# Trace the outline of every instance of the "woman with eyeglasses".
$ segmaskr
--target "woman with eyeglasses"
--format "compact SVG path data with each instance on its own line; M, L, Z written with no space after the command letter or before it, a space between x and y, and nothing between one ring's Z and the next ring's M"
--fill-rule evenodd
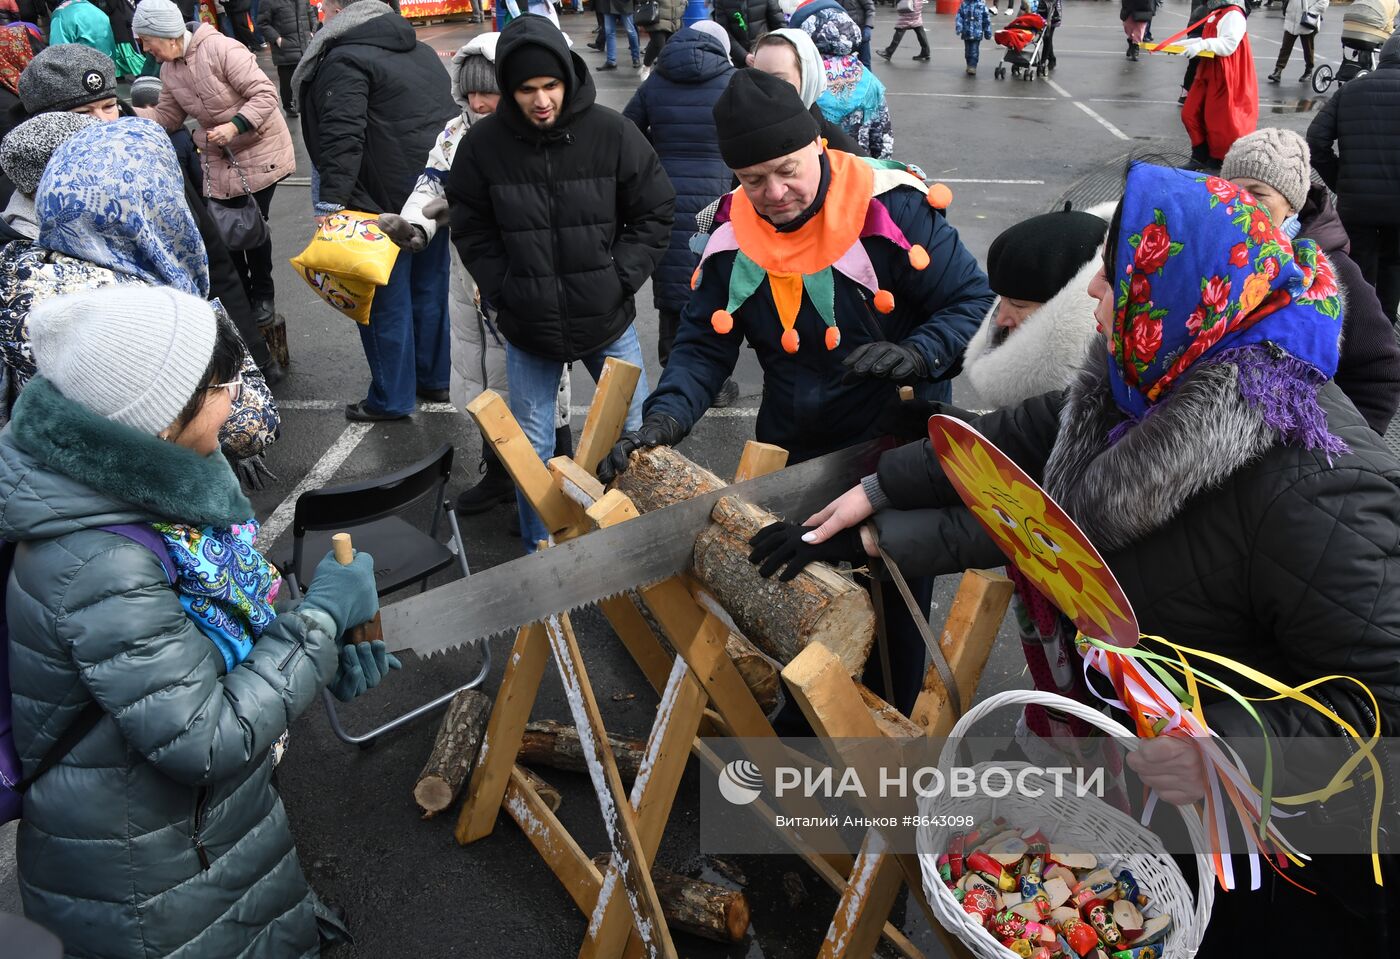
M169 287L123 284L48 300L32 312L28 324L37 368L0 439L0 524L9 570L6 612L14 742L28 781L17 839L18 876L25 914L63 939L66 955L141 959L187 953L223 957L314 957L341 926L312 893L300 868L285 810L271 782L274 744L327 685L341 700L358 696L398 665L382 644L342 643L345 629L369 619L378 607L371 556L361 552L345 567L326 555L303 602L280 615L274 607L280 575L256 548L252 508L219 450L221 433L241 398L244 350L230 324L203 299Z

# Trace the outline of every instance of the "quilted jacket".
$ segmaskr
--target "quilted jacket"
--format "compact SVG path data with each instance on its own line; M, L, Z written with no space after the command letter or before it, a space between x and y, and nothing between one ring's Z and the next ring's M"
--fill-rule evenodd
M1306 134L1314 167L1339 197L1338 209L1344 223L1373 226L1391 226L1400 221L1400 33L1383 45L1377 70L1346 84L1332 96L1311 123Z
M192 118L200 129L194 134L206 165L205 190L208 197L226 199L244 195L242 181L220 148L208 149L205 131L241 116L251 129L234 137L228 145L252 192L257 192L295 172L295 156L291 137L281 111L276 86L258 64L256 57L237 41L224 35L211 25L203 24L196 27L183 58L161 65L162 90L156 106L136 109L138 114L158 122L168 131L176 131Z
M1239 399L1233 365L1206 366L1187 375L1149 418L1106 450L1103 437L1122 418L1108 393L1105 351L1100 343L1069 388L976 418L973 425L1051 492L1098 547L1131 603L1142 631L1238 660L1292 685L1331 674L1352 676L1369 686L1379 700L1384 736L1400 730L1400 464L1333 383L1319 393L1330 428L1351 450L1329 463L1324 453L1281 444ZM925 441L887 453L880 462L878 483L894 508L875 514L881 542L907 574L930 575L1004 564L1004 558L960 503ZM1263 702L1256 707L1276 736L1328 736L1339 731L1316 713L1287 702ZM1373 730L1376 717L1350 684L1332 682L1314 689L1355 727ZM1221 735L1248 735L1256 728L1235 703L1206 693L1206 715Z
M623 111L652 144L676 193L676 206L669 246L653 277L653 295L656 307L681 311L689 297L691 275L700 258L688 245L697 228L695 215L731 188L734 177L720 155L712 108L729 82L733 67L718 39L688 28L675 35L661 51L654 76L641 85Z
M564 36L544 18L523 16L502 31L497 48L497 76L507 74L506 62L526 45L547 50L570 68L560 117L544 132L531 125L511 96L503 95L495 113L475 123L460 143L447 183L453 242L484 297L498 309L499 329L511 345L547 359L568 362L586 356L617 340L635 318L634 296L656 268L669 239L675 194L654 151L634 125L619 114L595 103L596 89L584 61L566 47Z
M281 614L261 635L248 658L226 674L223 657L187 616L157 557L146 548L97 527L166 519L203 525L243 523L252 511L225 461L111 426L36 377L18 401L10 427L0 436L0 537L19 543L6 600L15 744L28 773L91 700L105 711L95 728L28 790L16 841L20 888L25 915L61 935L68 957L272 959L319 956L316 901L301 872L284 808L271 783L270 747L336 672L338 657L329 617L295 612Z

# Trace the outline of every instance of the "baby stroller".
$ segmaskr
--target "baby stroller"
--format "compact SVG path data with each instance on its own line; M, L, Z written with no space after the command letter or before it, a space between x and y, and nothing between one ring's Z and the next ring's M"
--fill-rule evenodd
M998 80L1006 79L1008 63L1013 78L1029 81L1046 74L1046 66L1042 53L1043 39L1046 27L1046 20L1038 14L1026 13L1018 16L1008 23L1006 27L996 32L993 38L995 43L1006 48L1002 63L995 68L994 77Z
M1314 71L1311 84L1316 93L1324 95L1335 81L1339 86L1374 69L1378 51L1393 31L1397 10L1400 6L1396 0L1355 0L1344 12L1342 36L1343 58L1335 72L1330 64L1324 63Z

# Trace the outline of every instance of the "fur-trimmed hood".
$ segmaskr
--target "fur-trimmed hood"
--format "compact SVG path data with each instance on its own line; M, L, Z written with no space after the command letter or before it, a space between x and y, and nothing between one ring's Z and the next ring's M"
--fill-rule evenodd
M104 419L65 397L40 375L31 380L15 404L11 422L0 438L0 537L12 540L48 539L87 528L155 520L223 527L247 521L254 513L226 459L217 452L207 457Z
M1060 416L1059 431L1045 469L1044 487L1103 552L1120 550L1171 521L1191 497L1214 488L1280 442L1279 436L1241 396L1237 366L1226 361L1194 368L1145 418L1109 446L1108 435L1126 418L1115 403L1109 387L1106 344L1099 339L1069 385Z
M1095 258L1085 265L1075 277L1050 300L1029 316L999 344L995 341L1000 331L995 322L1000 300L996 301L967 346L963 361L964 371L982 406L996 408L1014 405L1039 394L1064 389L1072 379L1097 335L1093 301L1086 292L1089 281L1100 266Z
M1101 261L1097 254L1052 298L1032 314L1001 342L996 342L998 330L995 319L1000 300L995 301L966 348L962 365L982 407L996 408L1014 405L1042 393L1061 390L1070 384L1097 334L1093 302L1086 290ZM1117 200L1093 206L1085 211L1109 223L1117 205Z

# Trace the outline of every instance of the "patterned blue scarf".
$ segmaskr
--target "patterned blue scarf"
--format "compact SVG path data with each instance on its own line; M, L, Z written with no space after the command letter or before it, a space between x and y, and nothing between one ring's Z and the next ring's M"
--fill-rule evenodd
M1315 395L1338 368L1342 315L1338 284L1330 263L1312 240L1292 241L1276 227L1253 196L1221 178L1137 162L1128 174L1110 281L1116 292L1108 374L1114 400L1130 418L1112 439L1148 414L1197 362L1230 362L1238 366L1241 394L1286 441L1336 454L1346 446L1329 432Z
M186 202L183 176L170 138L158 124L140 117L95 124L73 135L55 151L44 172L35 195L40 247L67 255L155 285L170 286L207 300L210 289L205 246Z
M199 629L216 645L229 671L249 655L257 638L277 615L273 605L281 584L280 572L253 546L259 525L251 519L249 523L223 528L161 523L152 524L165 541L176 568L176 589L183 607Z

